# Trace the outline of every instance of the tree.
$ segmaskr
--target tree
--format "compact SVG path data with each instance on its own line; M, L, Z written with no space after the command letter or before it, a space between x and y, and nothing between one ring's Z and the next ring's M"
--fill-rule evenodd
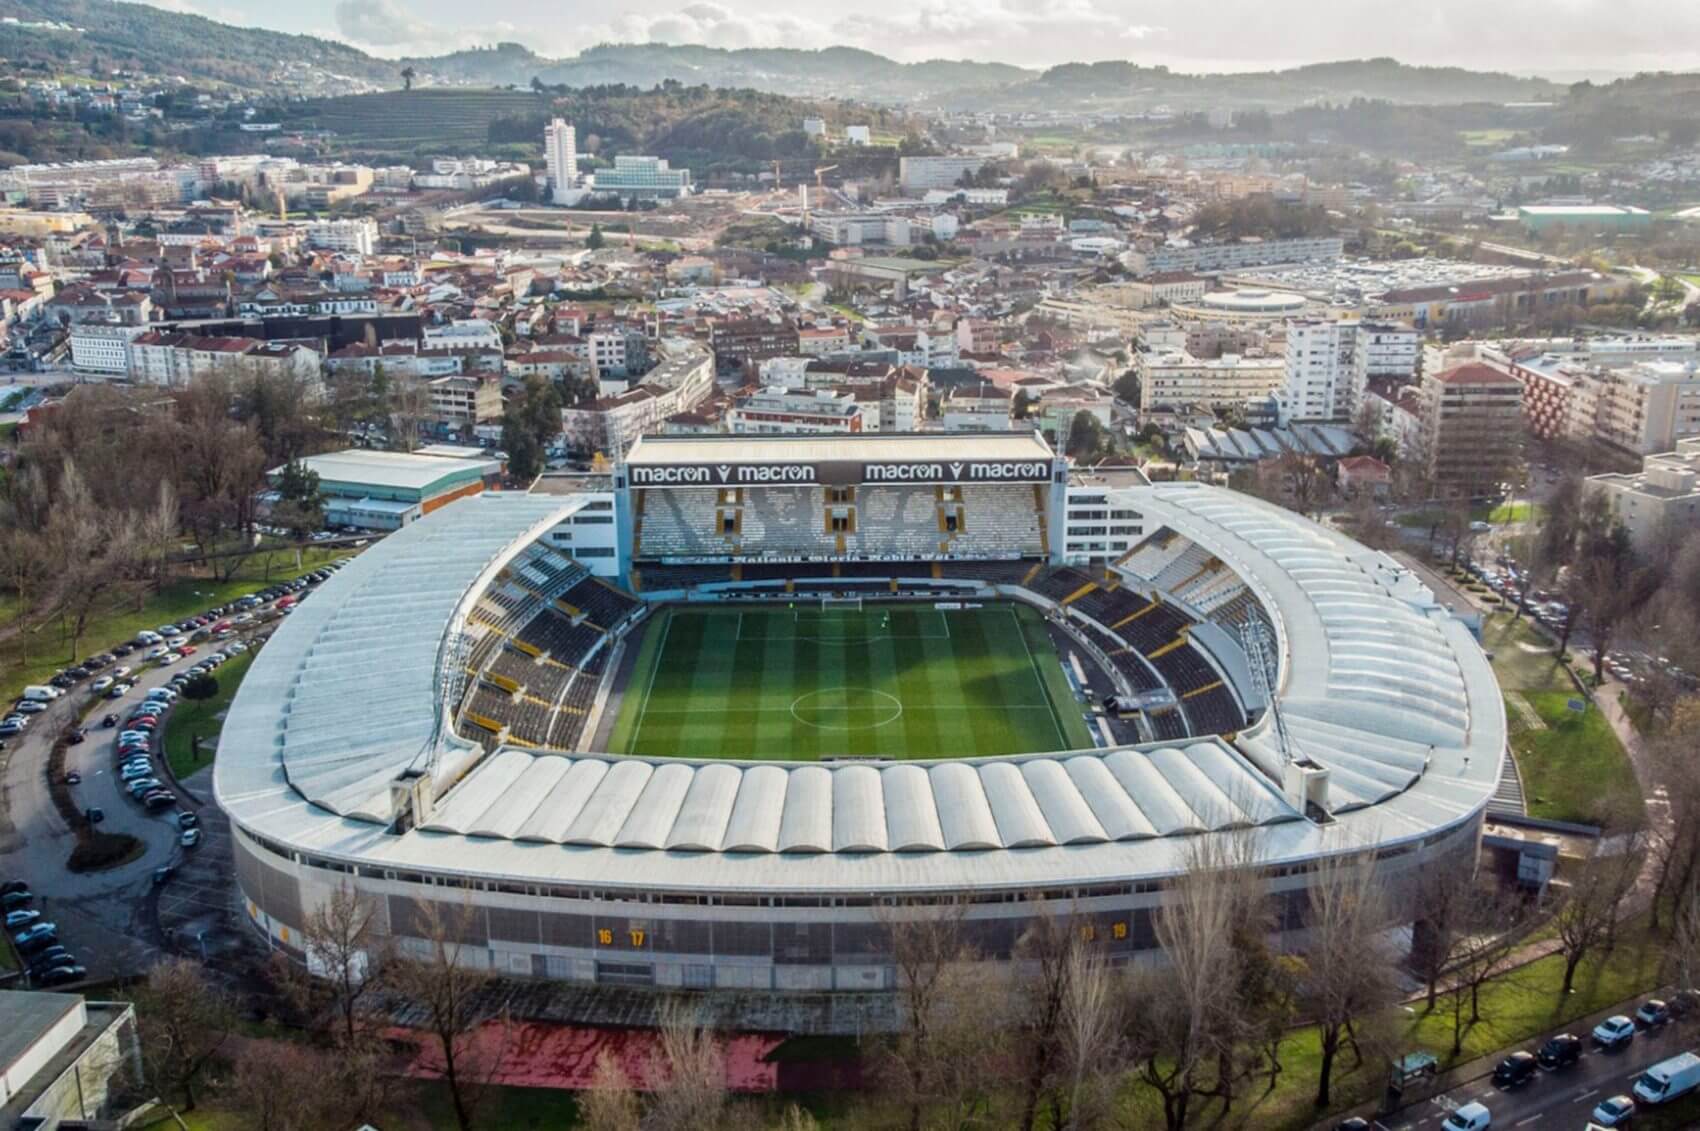
M374 1109L371 1092L383 1079L382 1065L368 1055L351 1056L345 1048L328 1049L297 1041L255 1041L244 1045L235 1057L229 1085L221 1097L245 1117L241 1125L261 1131L318 1131L323 1128L358 1126Z
M1514 953L1521 938L1520 925L1522 906L1515 899L1495 889L1470 883L1458 885L1466 892L1460 924L1459 942L1455 950L1451 989L1453 1032L1452 1056L1457 1056L1462 1050L1465 1030L1481 1021L1481 988L1502 972ZM1466 998L1469 1005L1467 1025L1463 1007Z
M361 1034L359 1016L360 1002L384 985L392 953L378 921L380 906L374 898L344 884L307 914L301 930L302 947L313 984L328 989L343 1044L351 1048Z
M1392 993L1392 959L1383 932L1388 919L1373 855L1362 851L1355 854L1324 857L1318 864L1309 895L1308 941L1299 991L1302 1011L1316 1024L1321 1050L1315 1105L1320 1109L1329 1106L1335 1062L1341 1049L1349 1043L1361 1065L1364 1058L1354 1026L1356 1020L1390 1000Z
M1219 1067L1223 1054L1232 1054L1234 997L1239 982L1233 942L1237 882L1216 841L1203 839L1188 844L1185 870L1171 887L1168 900L1152 916L1163 963L1133 974L1125 1037L1135 1062L1139 1079L1158 1094L1163 1104L1164 1126L1173 1131L1186 1127L1194 1100L1221 1090Z
M579 1095L579 1120L586 1131L641 1131L641 1111L637 1095L629 1078L611 1053L605 1049L598 1054L589 1088Z
M410 91L417 74L416 69L409 65L401 69L400 74L404 84L404 91Z
M714 1128L720 1123L728 1102L724 1058L719 1041L701 1019L699 1008L675 997L663 1004L660 1017L659 1050L651 1067L651 1099L642 1124L646 1131L691 1131Z
M234 1006L224 991L210 981L198 963L182 958L167 958L153 968L133 998L140 1028L140 1048L146 1076L165 1094L176 1098L178 1111L195 1110L201 1085L211 1065L220 1058L237 1021Z
M324 497L318 474L297 457L285 464L273 485L278 497L271 515L274 524L286 527L293 538L302 539L322 528L324 523Z
M1571 992L1577 970L1584 961L1609 947L1615 935L1620 913L1619 903L1633 886L1638 868L1637 857L1627 852L1604 855L1597 852L1576 870L1554 916L1553 921L1564 960L1564 974L1559 993L1561 998Z
M1062 1105L1058 1091L1065 1079L1064 1029L1070 992L1068 979L1076 966L1069 959L1083 932L1091 926L1071 916L1044 915L1034 920L1018 940L1013 959L1024 972L1012 980L1009 1030L1021 1087L1020 1131L1033 1131L1042 1097L1051 1094L1053 1111Z
M1104 1122L1113 1107L1117 1071L1122 1065L1123 1047L1119 1035L1122 1024L1120 1009L1123 988L1101 949L1089 947L1077 932L1072 938L1069 952L1062 1029L1064 1060L1069 1089L1067 1131L1088 1131Z
M415 904L413 930L408 932L425 941L421 952L412 952L393 963L395 990L418 1007L423 1028L436 1051L458 1129L472 1131L476 1110L486 1085L500 1066L506 1047L505 1018L502 1033L493 1040L484 1037L480 1029L494 1014L486 998L494 978L489 970L473 964L482 957L483 947L474 920L482 912L468 901L454 904L422 899Z
M1079 410L1070 421L1065 447L1067 454L1073 458L1085 462L1097 460L1111 453L1112 444L1107 430L1095 414L1087 410Z
M599 224L594 222L586 239L586 248L593 251L602 249L606 244L606 238Z

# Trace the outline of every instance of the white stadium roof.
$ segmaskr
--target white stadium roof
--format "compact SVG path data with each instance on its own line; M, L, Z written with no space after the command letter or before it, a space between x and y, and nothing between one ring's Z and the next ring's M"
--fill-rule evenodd
M389 835L389 782L434 749L440 780L451 781L468 763L471 745L439 728L438 655L477 595L506 561L579 505L574 499L488 495L464 500L383 540L331 579L282 626L257 659L229 713L215 766L215 793L241 828L299 851L395 868L559 884L683 891L906 891L1085 886L1181 869L1188 835L1257 826L1263 858L1272 863L1381 842L1419 839L1474 817L1496 789L1506 738L1504 706L1487 659L1468 630L1398 563L1287 511L1216 488L1180 483L1112 490L1113 497L1200 544L1240 574L1271 616L1281 657L1278 697L1297 752L1330 769L1328 824L1302 819L1276 785L1283 758L1267 716L1237 737L1011 758L895 763L706 762L497 749L441 796L421 829Z

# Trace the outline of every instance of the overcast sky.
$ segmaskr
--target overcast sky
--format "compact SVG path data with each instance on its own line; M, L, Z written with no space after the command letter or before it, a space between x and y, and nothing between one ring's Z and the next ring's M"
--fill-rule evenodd
M855 4L799 4L792 0L624 0L616 5L597 0L299 0L282 6L265 0L155 0L161 7L194 11L220 20L337 37L379 55L432 54L463 46L513 39L547 55L567 55L602 41L698 43L724 47L852 45L907 61L938 57L995 60L1036 67L1060 62L1124 59L1194 71L1263 69L1323 60L1389 55L1411 63L1446 64L1570 78L1578 74L1700 69L1700 0L1197 0L864 0Z

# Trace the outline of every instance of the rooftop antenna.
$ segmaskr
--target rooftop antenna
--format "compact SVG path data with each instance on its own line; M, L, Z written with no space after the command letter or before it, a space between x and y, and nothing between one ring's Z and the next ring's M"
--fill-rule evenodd
M1268 626L1260 617L1253 615L1241 626L1239 635L1248 660L1254 686L1264 699L1274 720L1278 748L1283 768L1295 759L1290 736L1280 709L1274 686L1277 674L1273 645Z

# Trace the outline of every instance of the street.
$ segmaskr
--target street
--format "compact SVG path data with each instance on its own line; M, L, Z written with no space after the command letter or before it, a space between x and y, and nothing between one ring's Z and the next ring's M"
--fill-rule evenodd
M1633 1080L1648 1067L1693 1046L1692 1028L1671 1023L1657 1030L1640 1032L1629 1046L1621 1051L1605 1052L1589 1048L1577 1064L1554 1072L1541 1070L1533 1080L1513 1090L1502 1090L1485 1077L1412 1105L1378 1121L1386 1131L1416 1131L1423 1128L1438 1129L1448 1113L1463 1104L1477 1100L1490 1108L1494 1128L1548 1127L1581 1129L1587 1126L1591 1111L1602 1099L1629 1092ZM1586 1039L1587 1028L1579 1023L1572 1031ZM1539 1040L1526 1045L1531 1051L1539 1046Z

